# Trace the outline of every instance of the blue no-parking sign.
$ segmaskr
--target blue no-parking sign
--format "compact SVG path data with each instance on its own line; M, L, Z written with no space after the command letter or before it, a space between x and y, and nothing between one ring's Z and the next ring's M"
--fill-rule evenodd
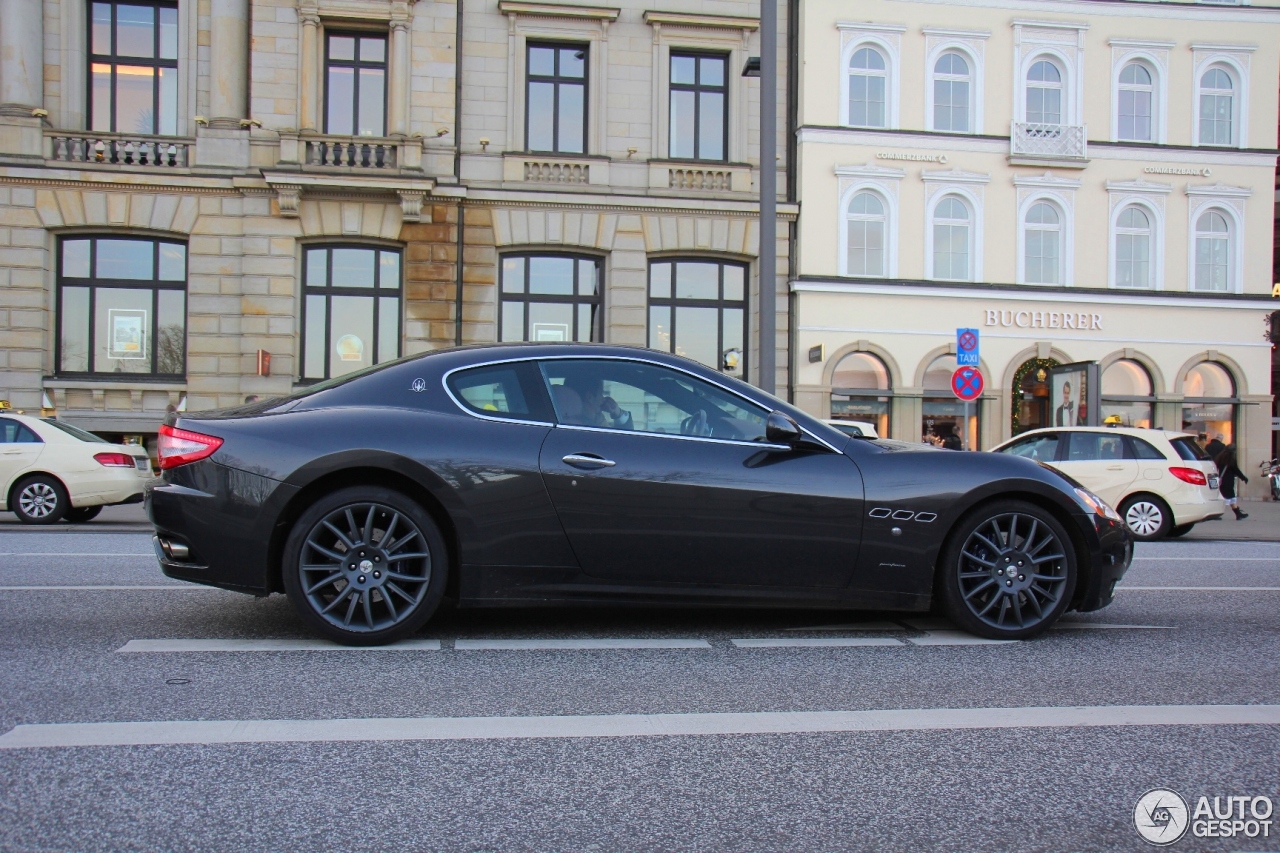
M980 365L980 345L979 330L975 328L957 328L957 366L971 366L976 367Z

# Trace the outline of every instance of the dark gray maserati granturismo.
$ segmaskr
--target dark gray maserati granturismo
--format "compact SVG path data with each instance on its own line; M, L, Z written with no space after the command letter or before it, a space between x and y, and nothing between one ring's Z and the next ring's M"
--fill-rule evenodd
M607 345L514 344L458 348L409 357L309 387L295 394L231 409L170 415L160 434L161 481L145 495L161 568L170 577L260 595L283 591L316 632L345 644L391 643L422 628L446 595L463 607L607 602L940 611L973 634L1004 639L1035 637L1069 609L1092 610L1107 606L1132 557L1132 541L1114 509L1063 475L1024 458L851 437L751 386L669 353Z

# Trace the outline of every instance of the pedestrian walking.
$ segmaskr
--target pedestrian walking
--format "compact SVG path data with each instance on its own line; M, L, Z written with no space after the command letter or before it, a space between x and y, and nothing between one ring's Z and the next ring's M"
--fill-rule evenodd
M1235 482L1237 478L1248 484L1248 479L1239 468L1235 444L1226 446L1214 461L1219 470L1220 485L1219 490L1224 499L1226 504L1233 512L1237 520L1243 520L1249 515L1241 511L1238 505Z

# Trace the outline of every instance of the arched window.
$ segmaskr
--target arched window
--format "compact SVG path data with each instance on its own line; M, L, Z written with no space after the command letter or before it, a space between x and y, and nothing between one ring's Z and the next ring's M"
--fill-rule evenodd
M831 418L837 420L853 420L871 423L880 437L888 437L890 427L890 401L892 391L889 373L883 362L875 356L867 353L857 352L844 356L835 368L832 379Z
M1026 94L1026 121L1031 124L1050 125L1061 125L1063 121L1063 86L1061 70L1053 63L1043 59L1035 62L1028 71Z
M1199 90L1199 144L1228 146L1233 144L1234 101L1234 86L1232 78L1222 67L1212 67L1201 76Z
M857 127L886 127L886 106L887 76L885 59L876 49L864 47L854 52L849 64L848 124Z
M1217 438L1224 444L1231 444L1234 440L1234 419L1236 412L1235 384L1229 371L1221 364L1214 362L1202 362L1189 369L1183 383L1182 430L1204 436L1209 440Z
M934 131L970 132L971 73L969 65L965 58L956 52L943 53L934 66Z
M1130 205L1123 210L1117 220L1115 242L1115 283L1117 287L1138 288L1147 288L1151 286L1152 227L1149 215L1138 205Z
M1154 401L1153 384L1149 373L1139 362L1129 359L1121 359L1108 366L1101 376L1101 412L1104 422L1110 417L1120 417L1120 425L1127 427L1151 428Z
M1228 291L1230 286L1231 228L1226 216L1218 210L1209 210L1199 217L1196 224L1195 243L1195 271L1194 286L1196 290L1213 291Z
M1149 69L1139 62L1130 62L1122 70L1119 78L1117 139L1125 141L1149 142L1153 140L1153 112L1154 90L1153 77Z
M955 355L944 355L936 358L926 368L922 381L923 388L921 434L923 442L939 444L949 435L953 433L961 438L966 449L974 450L979 449L979 420L980 402L968 405L969 419L965 421L966 406L953 393L951 383L952 376L957 368L957 361Z
M1061 284L1062 231L1061 218L1054 206L1046 202L1037 202L1031 206L1026 215L1024 226L1025 238L1024 249L1025 283Z
M847 267L846 274L858 276L885 276L886 218L884 204L873 193L864 191L856 194L849 205L847 220Z
M934 209L933 228L933 275L934 279L959 280L969 280L971 276L970 251L971 218L968 206L957 196L945 196Z

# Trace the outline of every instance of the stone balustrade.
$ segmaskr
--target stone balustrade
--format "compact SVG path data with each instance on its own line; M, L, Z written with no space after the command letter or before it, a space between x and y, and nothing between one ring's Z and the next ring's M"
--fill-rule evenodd
M58 163L70 163L80 165L104 165L185 169L192 165L191 158L195 142L192 138L184 137L57 131L45 131L46 159Z

